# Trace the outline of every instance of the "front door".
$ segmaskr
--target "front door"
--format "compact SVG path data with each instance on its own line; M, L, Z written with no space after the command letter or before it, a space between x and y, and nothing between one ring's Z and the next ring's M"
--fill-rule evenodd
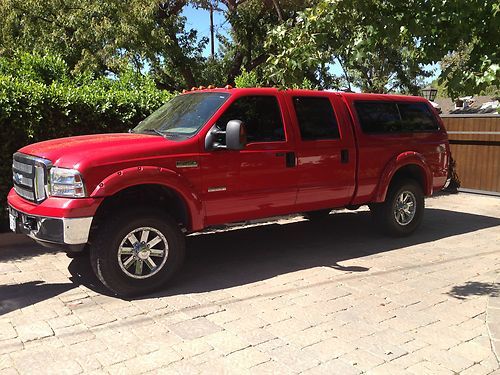
M293 134L287 134L285 126L285 118L280 108L281 97L276 95L250 95L237 98L215 122L222 131L229 120L242 120L247 130L247 146L241 151L222 150L208 151L202 158L202 162L205 166L203 190L207 220L207 225L252 219L277 215L293 211L297 192L297 171L293 143Z

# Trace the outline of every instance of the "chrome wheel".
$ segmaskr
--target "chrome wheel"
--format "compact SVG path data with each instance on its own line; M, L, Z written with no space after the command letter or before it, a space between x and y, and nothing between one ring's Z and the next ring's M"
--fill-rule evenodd
M156 229L149 227L141 227L129 232L121 242L118 251L118 262L123 272L128 276L137 279L144 279L152 276L159 272L165 264L168 256L168 242L163 234Z
M414 194L410 191L405 190L400 193L395 202L393 211L394 217L396 221L399 225L406 226L412 221L415 216L417 207L416 202L416 198Z

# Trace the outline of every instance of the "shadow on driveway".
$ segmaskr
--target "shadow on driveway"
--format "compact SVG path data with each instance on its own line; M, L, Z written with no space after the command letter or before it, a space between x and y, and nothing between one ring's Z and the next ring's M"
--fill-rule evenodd
M214 233L204 233L187 237L188 257L180 273L165 290L156 293L147 297L157 297L214 291L269 279L275 276L313 267L326 266L348 273L366 271L370 268L349 265L349 260L368 255L386 252L409 246L426 243L449 237L500 225L500 219L487 216L437 209L426 209L424 221L420 230L410 237L402 238L391 238L380 235L373 227L369 212L344 212L331 215L328 219L320 222L310 222L306 220L282 225L275 223ZM0 286L0 296L6 296L20 302L16 309L57 295L81 284L100 293L108 294L92 272L88 258L76 258L71 261L69 268L72 283L64 284L42 284L35 282L14 285ZM5 313L1 307L5 303L0 298L0 314ZM0 261L4 258L0 252Z
M267 279L279 275L313 267L324 266L347 272L362 272L368 270L361 267L349 266L349 260L365 256L399 249L405 247L423 244L450 237L500 225L500 219L492 217L438 209L426 209L423 223L420 229L412 236L403 238L394 238L381 235L374 226L369 212L344 212L331 215L327 220L319 222L302 221L283 225L277 224L188 237L187 246L189 250L186 264L170 288L156 296L204 292L238 286Z
M42 280L32 281L16 284L0 285L0 316L14 310L26 307L57 296L63 293L76 288L80 285L84 285L90 289L105 294L109 294L108 290L102 285L92 271L88 257L80 257L72 260L68 268L72 276L67 283L46 283Z
M492 297L498 297L500 294L500 288L499 284L495 283L474 282L468 281L464 285L454 286L448 294L458 299L465 299L470 296L481 296L486 295Z

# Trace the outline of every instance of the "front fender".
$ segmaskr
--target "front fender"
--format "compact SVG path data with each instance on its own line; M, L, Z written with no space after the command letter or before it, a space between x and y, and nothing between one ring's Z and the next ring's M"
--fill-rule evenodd
M412 151L408 151L398 155L387 164L380 178L374 199L375 202L381 202L385 201L386 196L388 189L393 177L401 168L412 165L416 166L420 172L424 187L424 193L427 197L432 194L432 172L423 155L417 152Z
M97 186L89 197L105 197L114 195L120 191L133 186L152 184L162 185L174 191L180 195L184 202L189 212L191 219L191 228L193 231L202 229L204 224L203 221L203 205L201 200L197 193L192 189L188 180L179 174L171 170L159 167L149 166L139 166L125 169L118 171L107 177L101 182Z

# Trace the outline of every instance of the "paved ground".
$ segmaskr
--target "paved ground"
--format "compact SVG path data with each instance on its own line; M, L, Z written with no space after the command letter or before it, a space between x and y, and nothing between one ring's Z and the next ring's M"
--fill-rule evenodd
M500 309L499 286L495 281L500 269L500 198L461 194L428 199L425 221L419 233L407 239L387 239L374 231L367 212L339 212L321 225L297 218L215 233L192 236L188 239L189 255L182 275L164 292L142 299L127 301L105 295L92 274L87 259L70 260L63 253L47 252L21 237L8 234L0 235L0 374L72 373L253 373L355 374L364 372L376 374L487 374L500 370L494 350L500 355Z

